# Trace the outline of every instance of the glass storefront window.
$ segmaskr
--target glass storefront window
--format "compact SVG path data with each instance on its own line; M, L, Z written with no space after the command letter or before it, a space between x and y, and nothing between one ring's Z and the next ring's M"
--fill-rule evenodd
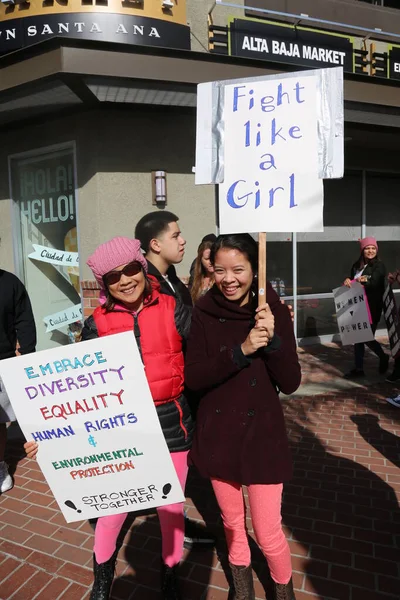
M267 269L268 279L279 296L293 296L293 258L292 243L289 241L267 241Z
M75 341L80 332L82 315L79 274L78 245L74 148L70 145L51 149L10 157L10 171L11 193L15 206L15 217L19 270L19 275L24 282L30 296L35 317L38 335L38 350L49 348Z
M297 235L298 243L297 247L298 265L298 296L312 294L331 293L333 288L338 287L350 273L351 266L358 258L358 250L357 241L361 236L362 214L362 175L360 171L346 172L344 179L334 180L325 180L324 185L324 232L318 233L305 233Z
M400 240L400 205L399 201L400 187L400 178L399 174L372 172L367 172L366 177L366 232L368 236L374 236L379 242L383 241Z
M351 267L356 262L359 257L358 246L357 242L341 242L302 242L297 245L298 265L298 296L305 295L327 293L331 293L333 289L342 285L345 278L350 276Z
M333 297L330 298L299 299L297 303L297 338L304 338L310 337L315 338L326 335L334 335L338 334L338 327L336 319L336 311Z

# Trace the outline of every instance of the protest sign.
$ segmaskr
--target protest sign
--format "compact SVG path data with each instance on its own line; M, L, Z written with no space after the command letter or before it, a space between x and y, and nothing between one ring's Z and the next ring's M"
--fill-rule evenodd
M318 145L318 175L320 179L341 178L344 172L344 115L343 70L340 66L292 73L283 73L231 80L223 80L203 83L198 85L197 92L196 146L195 181L196 185L210 184L218 184L224 182L226 135L225 112L225 88L230 85L239 85L270 81L285 84L286 79L295 78L303 85L307 78L312 78L316 80L317 90L316 112Z
M267 232L323 232L323 179L344 177L344 124L343 71L340 67L294 73L285 73L234 80L203 83L198 86L195 184L219 184L219 229L221 234L257 232L261 235L259 242L259 305L265 301L266 268L267 261L266 250Z
M224 180L220 185L219 200L220 233L323 231L323 182L318 176L318 146L316 108L317 104L317 79L309 76L303 80L297 76L282 81L278 79L230 85L225 87L224 117L225 123L225 157Z
M38 462L67 522L150 508L183 501L184 497L162 432L133 333L128 332L0 361L0 373L25 438L39 442Z
M400 323L398 310L396 304L395 297L391 286L389 284L385 291L383 298L384 307L383 308L384 314L392 356L395 357L400 349Z
M344 345L366 342L373 340L374 336L371 329L365 291L363 286L357 282L353 282L350 288L346 286L342 286L333 290L333 294L335 303L337 320L342 343Z

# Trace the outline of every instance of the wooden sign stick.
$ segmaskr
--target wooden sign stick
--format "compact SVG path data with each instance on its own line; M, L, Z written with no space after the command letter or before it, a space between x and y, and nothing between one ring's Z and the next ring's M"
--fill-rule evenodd
M258 238L258 249L259 253L258 260L258 307L266 302L266 290L267 268L267 259L266 236L266 232L260 232Z

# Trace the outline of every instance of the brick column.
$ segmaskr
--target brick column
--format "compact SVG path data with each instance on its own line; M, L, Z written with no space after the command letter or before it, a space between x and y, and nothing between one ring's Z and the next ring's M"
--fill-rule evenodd
M85 319L90 316L98 305L98 300L100 292L100 287L96 281L81 281L82 296L84 317Z

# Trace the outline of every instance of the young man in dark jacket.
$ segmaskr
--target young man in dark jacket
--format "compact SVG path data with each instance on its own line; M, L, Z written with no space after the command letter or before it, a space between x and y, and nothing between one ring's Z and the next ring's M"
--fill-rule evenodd
M18 350L19 354L27 354L35 351L36 343L36 329L30 301L25 287L15 275L0 269L0 360L15 356L18 341L19 346ZM4 457L7 435L6 423L15 420L15 416L0 377L0 494L5 492L12 488L13 482L4 461Z
M159 281L162 293L179 297L185 305L193 306L190 293L185 284L178 278L174 265L179 263L183 260L186 242L181 233L177 216L169 211L154 211L143 216L136 225L135 232L135 238L139 240L148 263L148 273ZM190 548L194 546L207 546L214 545L215 539L204 529L198 527L186 517L185 522L185 547Z

